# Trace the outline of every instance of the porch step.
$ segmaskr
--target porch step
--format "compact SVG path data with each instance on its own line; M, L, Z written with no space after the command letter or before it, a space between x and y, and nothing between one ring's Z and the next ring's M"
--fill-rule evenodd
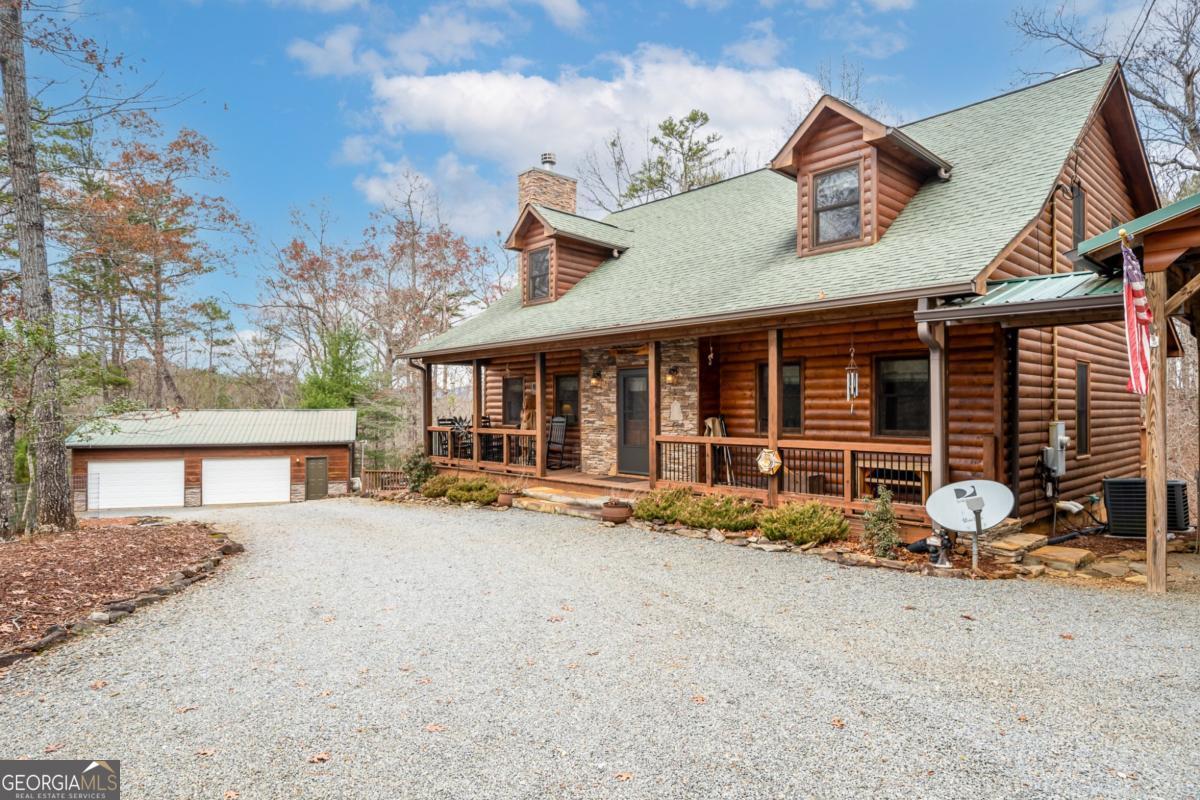
M599 509L610 498L607 496L592 494L564 489L554 489L542 486L535 486L524 489L523 493L525 497L554 503Z
M518 497L513 499L513 507L524 510L563 515L593 520L600 519L600 512L598 508L572 503L567 503L541 499L534 497Z

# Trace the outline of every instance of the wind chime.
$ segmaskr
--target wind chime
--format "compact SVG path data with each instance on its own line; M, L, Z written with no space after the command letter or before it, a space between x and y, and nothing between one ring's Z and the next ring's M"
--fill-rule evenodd
M852 337L849 352L849 362L845 369L846 377L846 398L850 406L850 414L853 415L855 411L855 402L859 396L859 371L854 357L855 351Z

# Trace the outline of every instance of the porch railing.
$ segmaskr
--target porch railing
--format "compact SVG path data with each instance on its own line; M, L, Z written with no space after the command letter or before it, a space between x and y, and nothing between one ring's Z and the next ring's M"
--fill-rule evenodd
M536 466L536 430L484 427L461 427L436 425L427 427L427 434L430 438L430 459L435 463L451 466L474 466L512 472L532 472Z
M782 461L779 491L782 496L813 497L835 502L848 507L862 507L863 498L873 497L881 485L893 491L895 503L921 507L930 492L930 450L929 445L875 442L852 443L784 438L778 447ZM765 499L771 478L759 472L756 461L758 455L768 444L766 438L681 436L659 435L656 439L657 480L665 484L708 488Z
M361 474L362 482L362 491L366 493L384 491L392 491L402 489L408 485L403 471L397 470L380 470L364 469Z

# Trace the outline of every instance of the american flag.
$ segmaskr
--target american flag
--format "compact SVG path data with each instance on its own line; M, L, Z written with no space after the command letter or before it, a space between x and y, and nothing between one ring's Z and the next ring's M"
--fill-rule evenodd
M1130 373L1127 389L1131 392L1144 396L1148 392L1151 313L1146 295L1145 276L1136 257L1123 240L1121 246L1123 257L1125 330Z

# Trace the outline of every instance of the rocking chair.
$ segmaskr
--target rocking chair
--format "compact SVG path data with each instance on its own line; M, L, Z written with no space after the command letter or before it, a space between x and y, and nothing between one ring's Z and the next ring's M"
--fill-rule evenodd
M565 417L556 416L551 419L547 444L547 467L554 469L564 469L566 422ZM551 459L557 458L556 462Z

